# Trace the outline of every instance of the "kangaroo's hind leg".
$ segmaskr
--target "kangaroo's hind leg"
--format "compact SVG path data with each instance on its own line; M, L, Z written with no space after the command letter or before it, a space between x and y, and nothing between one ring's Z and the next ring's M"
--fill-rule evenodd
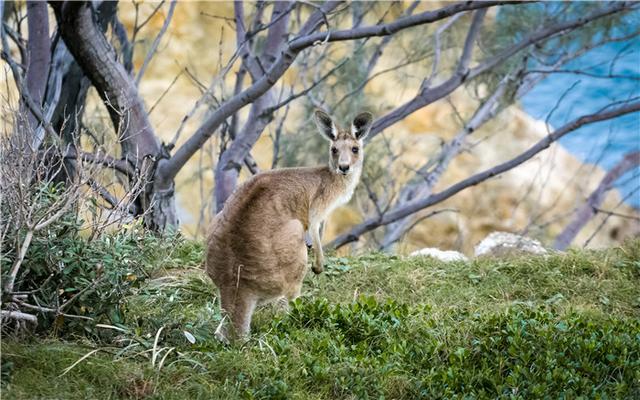
M291 267L292 271L296 271L293 275L294 279L285 295L288 301L294 300L300 296L304 277L306 272L307 266L307 258L308 258L306 245L303 244L298 251L298 258Z
M225 342L236 339L244 338L248 337L250 330L250 323L258 301L257 297L250 291L242 288L234 287L225 287L220 289L221 307L223 310L226 318L228 318L230 323L224 324L224 320L216 331L216 337Z
M305 241L305 231L302 223L296 219L292 219L287 222L276 233L275 240L278 245L275 249L283 281L283 295L286 300L292 300L300 296L302 284L307 268L307 249Z

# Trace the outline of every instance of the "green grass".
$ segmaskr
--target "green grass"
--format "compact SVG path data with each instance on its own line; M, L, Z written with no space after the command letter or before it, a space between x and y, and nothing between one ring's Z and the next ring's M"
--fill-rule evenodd
M242 398L296 399L425 398L640 398L640 240L606 251L577 251L544 257L533 256L475 260L469 263L442 263L428 258L412 259L370 254L352 258L329 258L329 267L324 275L307 277L303 297L292 304L288 314L268 306L255 312L252 339L242 346L229 347L217 342L212 335L221 318L213 285L198 267L203 249L192 241L164 247L149 253L154 262L149 277L122 303L123 321L95 328L90 335L23 339L4 337L2 345L2 397L7 399L162 398L174 399L195 398L215 399ZM77 364L78 359L95 350L99 350ZM195 337L193 345L186 337Z

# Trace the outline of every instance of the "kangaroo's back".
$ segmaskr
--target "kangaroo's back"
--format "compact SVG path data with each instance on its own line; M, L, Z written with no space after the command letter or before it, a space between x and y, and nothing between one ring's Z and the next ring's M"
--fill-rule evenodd
M206 268L207 272L218 286L234 285L238 279L237 274L232 265L243 265L245 280L264 280L276 274L272 268L277 268L274 252L274 232L291 220L299 220L303 230L308 228L309 191L315 191L313 187L318 187L320 181L315 182L313 178L316 169L307 168L303 169L287 169L271 171L256 175L236 190L227 201L222 211L215 216L209 231Z

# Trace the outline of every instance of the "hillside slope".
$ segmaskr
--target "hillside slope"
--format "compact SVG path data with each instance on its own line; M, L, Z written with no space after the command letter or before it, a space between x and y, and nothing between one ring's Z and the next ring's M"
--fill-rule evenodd
M122 304L124 319L97 327L90 338L67 334L57 339L54 333L24 342L5 336L2 343L2 396L6 399L57 398L71 399L96 398L268 398L272 399L439 398L578 398L639 398L640 386L640 241L605 251L576 251L551 256L476 260L469 263L443 263L428 259L412 259L370 254L355 258L328 258L331 264L324 275L307 277L303 298L294 302L288 314L268 306L256 311L251 340L242 346L226 347L212 338L220 316L213 285L200 269L201 247L185 241L159 247L153 256L158 260L135 293Z

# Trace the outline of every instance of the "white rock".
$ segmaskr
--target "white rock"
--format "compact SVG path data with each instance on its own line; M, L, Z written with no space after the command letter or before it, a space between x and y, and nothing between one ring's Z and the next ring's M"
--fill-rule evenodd
M445 262L462 261L468 261L468 258L463 254L459 252L455 251L445 251L435 248L425 248L418 250L411 253L409 257L431 257Z
M520 252L536 254L546 254L547 250L536 240L527 237L505 232L492 232L475 247L475 256L492 255L498 255L511 252Z

